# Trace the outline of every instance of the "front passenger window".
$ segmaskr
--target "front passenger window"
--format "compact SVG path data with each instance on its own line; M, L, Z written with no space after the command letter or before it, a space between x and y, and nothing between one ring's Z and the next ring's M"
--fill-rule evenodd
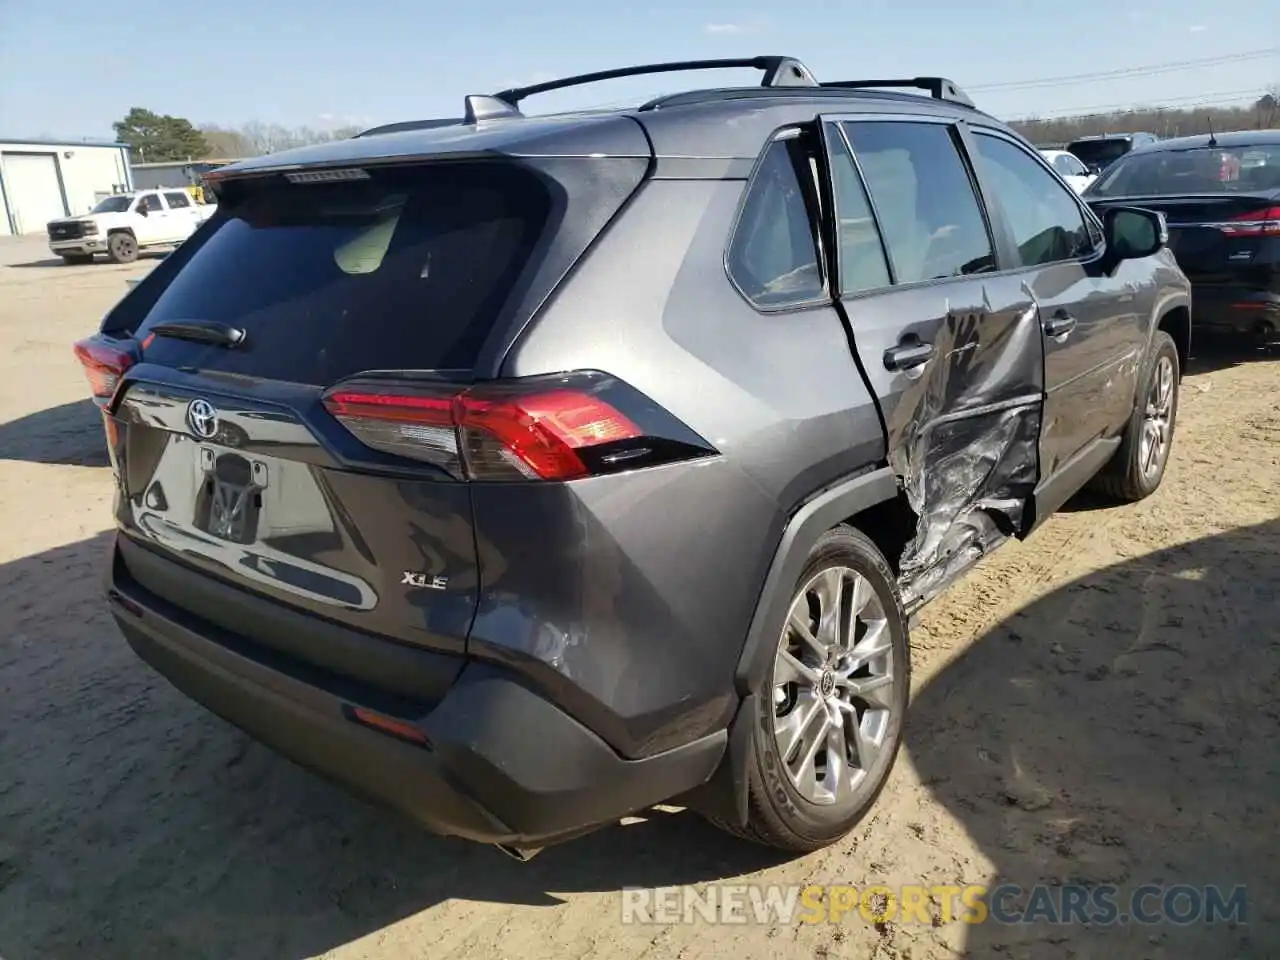
M1072 192L1049 174L1032 156L1009 141L989 134L977 133L975 138L984 173L1011 228L1024 266L1042 265L1069 260L1087 254L1093 247L1085 217Z

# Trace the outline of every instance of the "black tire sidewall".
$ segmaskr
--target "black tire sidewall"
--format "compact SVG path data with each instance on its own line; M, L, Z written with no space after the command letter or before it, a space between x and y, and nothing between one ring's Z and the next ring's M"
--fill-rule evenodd
M786 773L773 733L773 704L767 686L756 699L759 706L753 738L761 798L781 824L805 844L823 844L842 837L863 817L886 783L901 746L905 716L910 694L910 662L907 623L890 569L869 539L849 528L835 528L818 541L792 593L822 569L834 566L849 566L869 580L886 612L892 642L897 683L894 689L894 710L884 749L861 786L843 803L829 806L812 803L797 792Z
M1181 370L1176 346L1170 335L1158 329L1154 335L1143 377L1140 383L1127 439L1127 450L1126 465L1132 485L1145 497L1155 492L1162 482L1170 460L1177 427L1180 398L1180 386ZM1174 374L1169 426L1168 449L1157 473L1150 477L1145 474L1140 463L1141 449L1141 438L1145 417L1146 405L1161 357L1167 357L1172 361Z

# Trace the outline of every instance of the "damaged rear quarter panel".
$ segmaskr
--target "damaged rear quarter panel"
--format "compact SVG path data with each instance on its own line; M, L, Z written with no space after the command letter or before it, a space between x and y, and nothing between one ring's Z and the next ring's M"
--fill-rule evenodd
M1038 448L1044 397L1044 356L1039 314L1032 297L1016 277L988 276L938 282L844 302L867 377L880 405L888 441L888 458L916 518L916 531L898 561L904 602L910 607L930 599L998 543L1021 532L1027 505L1039 477ZM907 372L888 370L883 354L912 334L935 348L928 362Z

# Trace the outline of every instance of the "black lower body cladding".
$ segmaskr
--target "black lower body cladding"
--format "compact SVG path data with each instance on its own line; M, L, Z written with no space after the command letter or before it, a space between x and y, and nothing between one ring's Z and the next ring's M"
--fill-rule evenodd
M134 651L185 694L290 759L374 801L407 814L435 833L495 844L538 846L577 834L696 787L712 776L724 753L727 737L724 730L643 760L626 761L598 737L501 667L470 663L438 703L421 705L412 725L425 736L425 744L411 743L354 721L352 707L408 709L408 701L370 695L371 686L352 683L220 631L137 584L116 557L109 580L110 610Z

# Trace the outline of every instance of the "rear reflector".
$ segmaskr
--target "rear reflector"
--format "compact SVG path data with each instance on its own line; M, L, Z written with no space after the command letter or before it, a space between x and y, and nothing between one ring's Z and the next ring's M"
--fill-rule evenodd
M430 741L422 731L412 724L362 707L346 707L347 717L355 722L383 733L419 746L430 747Z
M1219 225L1219 229L1228 236L1247 237L1280 236L1280 206L1273 206L1233 217L1228 221Z
M101 404L108 402L114 395L121 378L128 368L134 364L136 358L131 352L109 344L97 337L90 337L75 343L73 349L87 379L94 399Z
M714 453L707 444L664 411L606 375L587 373L458 387L362 381L333 388L322 401L327 410L366 446L386 453L432 463L463 480L567 480Z

